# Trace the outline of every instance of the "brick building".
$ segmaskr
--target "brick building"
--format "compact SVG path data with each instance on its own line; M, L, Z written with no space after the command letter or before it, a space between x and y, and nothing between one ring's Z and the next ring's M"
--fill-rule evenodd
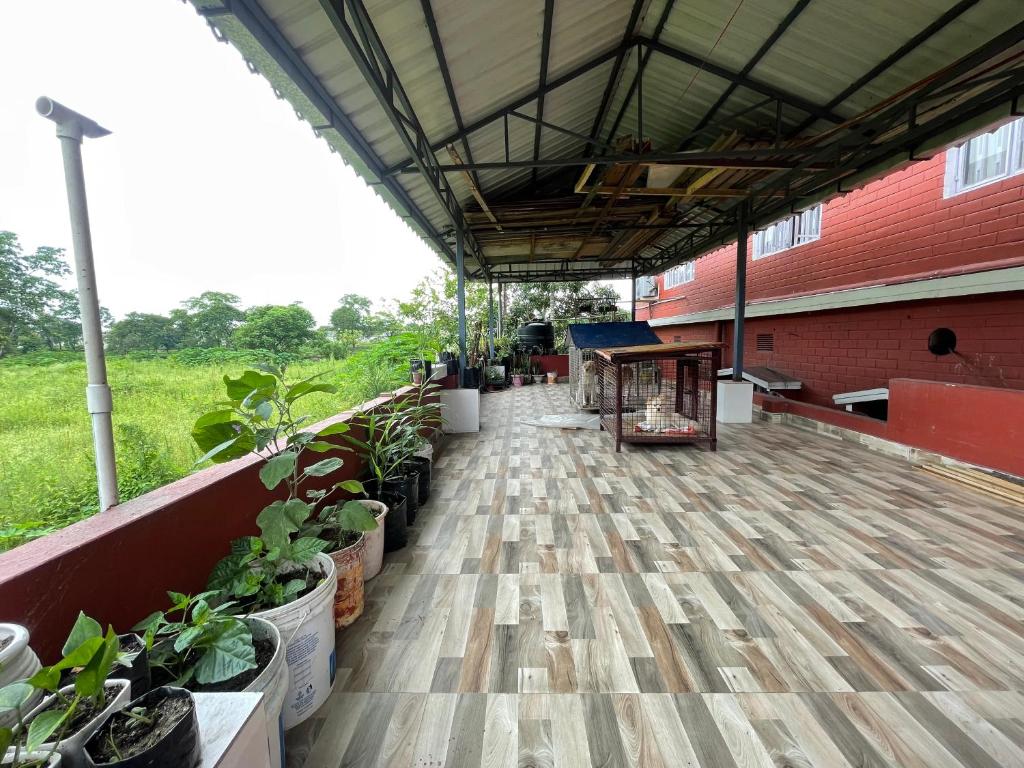
M768 366L802 382L802 390L785 392L785 396L820 405L833 405L833 394L887 386L889 379L901 377L1024 389L1024 120L1017 120L927 160L912 164L862 188L752 233L748 246L747 315L744 356L747 366ZM649 319L663 340L718 339L731 344L736 245L731 244L656 277L656 285L638 283L637 319ZM957 335L957 354L936 357L927 350L928 335L937 327L950 327Z

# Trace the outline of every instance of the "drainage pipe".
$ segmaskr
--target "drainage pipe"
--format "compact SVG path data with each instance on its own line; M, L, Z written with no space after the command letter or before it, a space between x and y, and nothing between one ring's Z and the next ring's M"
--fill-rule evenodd
M117 478L111 416L112 398L107 378L99 304L96 283L81 150L82 137L99 138L111 133L93 121L46 97L40 97L36 102L37 113L57 123L56 133L61 145L67 190L87 373L86 401L91 416L100 511L118 504Z

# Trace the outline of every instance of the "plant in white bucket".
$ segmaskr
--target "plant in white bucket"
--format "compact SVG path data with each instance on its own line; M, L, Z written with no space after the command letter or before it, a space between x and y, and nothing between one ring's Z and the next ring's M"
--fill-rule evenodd
M289 385L282 370L269 368L245 371L238 379L224 376L228 404L198 418L191 435L198 446L207 453L198 461L225 462L253 452L264 461L258 475L266 488L273 491L283 484L287 495L266 506L255 518L261 535L244 537L231 543L231 553L216 565L209 579L209 589L217 591L219 601L234 601L236 610L274 622L285 641L291 684L284 703L283 720L286 729L301 723L323 703L334 684L334 655L333 608L336 577L334 561L323 553L330 544L314 535L305 535L316 516L316 508L339 488L355 494L362 490L357 481L342 481L327 489L305 489L305 484L312 478L323 477L339 470L345 462L335 455L310 464L303 461L304 455L349 450L324 439L350 430L346 423L333 424L315 433L301 429L308 418L293 416L292 409L297 401L311 393L336 393L336 387L318 381L316 376Z

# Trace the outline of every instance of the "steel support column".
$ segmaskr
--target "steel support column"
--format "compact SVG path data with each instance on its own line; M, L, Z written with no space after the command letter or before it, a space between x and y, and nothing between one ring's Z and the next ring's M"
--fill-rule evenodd
M464 241L462 229L456 226L455 230L456 238L456 259L457 295L458 336L460 371L460 383L464 385L465 381L465 373L467 365L467 338L466 315L465 275L464 262Z
M734 381L743 381L743 357L746 290L746 276L748 225L748 201L744 201L738 208L736 269L735 286L735 301L733 347L733 372L732 377Z
M493 282L489 280L488 285L488 346L489 358L492 359L495 357L494 332L494 317Z
M636 275L634 273L631 279L631 321L636 321Z

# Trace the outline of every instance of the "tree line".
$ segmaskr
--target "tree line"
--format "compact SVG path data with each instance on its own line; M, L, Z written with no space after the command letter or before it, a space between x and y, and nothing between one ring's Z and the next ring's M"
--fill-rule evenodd
M420 282L406 301L391 302L378 310L366 296L350 293L341 297L326 326L318 326L311 312L298 303L244 307L236 294L210 290L185 300L167 314L132 311L116 321L104 310L105 342L108 352L119 355L140 352L164 353L189 349L255 350L300 356L345 358L368 344L403 333L415 335L420 355L457 350L456 275L442 266ZM76 350L82 346L76 291L63 289L58 281L71 273L62 249L41 247L26 255L13 232L0 232L0 357L41 350ZM623 317L616 310L617 293L612 286L596 283L540 283L505 286L505 326L511 329L534 318L554 319L559 341L569 319L580 317ZM470 356L486 356L489 295L485 284L467 284L467 321Z

